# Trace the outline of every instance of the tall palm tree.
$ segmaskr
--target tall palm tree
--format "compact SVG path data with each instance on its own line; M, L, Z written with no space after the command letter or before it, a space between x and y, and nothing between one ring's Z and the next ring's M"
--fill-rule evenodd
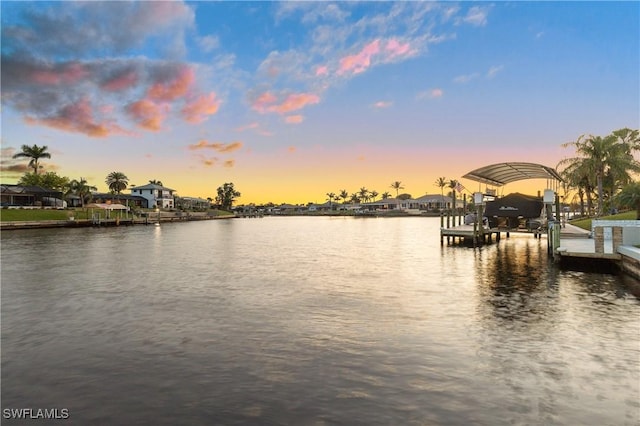
M404 189L401 182L400 181L396 181L392 183L390 187L396 190L396 197L397 199L398 195L399 190Z
M338 199L336 198L336 194L332 192L328 192L330 193L326 193L330 206L330 211L332 208L332 203L334 199Z
M22 145L21 152L17 153L13 156L14 159L21 158L29 158L30 160L28 165L34 169L34 173L38 175L39 165L39 158L51 158L50 153L46 152L48 148L47 146L40 147L34 144L34 146Z
M458 181L454 179L450 179L448 185L451 190L452 198L452 209L455 215L456 205L456 189L458 185Z
M371 193L370 194L372 201L374 201L375 203L376 197L380 194L377 191L373 190L369 192Z
M356 193L352 193L350 196L350 202L354 204L359 204L361 200L360 199L359 195Z
M636 219L640 221L640 182L634 182L625 186L622 190L617 196L616 199L619 205L634 208L636 209Z
M120 194L123 190L127 188L128 184L128 177L124 173L120 172L111 172L107 177L105 181L111 191Z
M345 190L344 189L340 191L339 197L343 199L343 204L346 204L346 202L349 197L349 193Z
M444 203L444 188L447 187L448 183L446 177L438 177L435 182L434 185L440 188L441 190L441 201L443 205Z
M90 199L91 191L97 191L97 187L88 184L87 180L81 177L80 177L79 181L75 179L70 182L70 188L71 192L80 197L81 201L81 207L84 207L86 200Z
M367 202L369 199L369 191L365 188L367 187L361 187L358 193L359 197L359 199L363 202Z

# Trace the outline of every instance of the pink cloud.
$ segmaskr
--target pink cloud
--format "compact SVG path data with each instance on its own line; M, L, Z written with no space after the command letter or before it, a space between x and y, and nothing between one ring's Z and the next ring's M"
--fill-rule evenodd
M182 113L186 121L193 123L199 123L205 120L207 116L215 114L218 110L220 103L216 98L216 94L212 92L208 95L202 95L187 103L182 109Z
M52 69L46 69L36 70L31 73L31 77L34 82L45 85L57 85L63 83L67 84L77 82L89 76L90 72L82 64L76 63L71 63L58 70Z
M116 92L121 91L134 86L137 82L138 78L137 74L133 71L128 71L104 82L101 86L103 90Z
M223 153L227 153L235 151L241 148L244 144L240 141L236 141L226 144L218 142L209 142L205 140L201 140L196 144L187 145L189 150L212 149L218 152Z
M437 89L432 89L430 92L430 96L433 98L439 98L443 96L443 91L442 89L436 88Z
M159 131L166 116L166 112L168 111L168 106L159 104L147 99L143 99L129 105L126 110L134 121L136 121L138 126L145 129L153 131Z
M315 104L319 103L319 98L317 95L308 93L299 93L297 94L291 94L287 97L283 103L270 107L270 110L283 114L286 113L304 108L307 104Z
M285 122L289 124L298 124L302 122L303 122L304 118L302 115L291 115L293 116L289 116L285 117Z
M392 102L386 101L379 101L374 104L373 103L373 107L378 108L387 108L391 106L392 104Z
M284 114L304 108L306 105L319 103L320 99L317 95L310 93L297 93L288 95L282 103L277 104L277 97L269 92L266 92L259 97L258 97L251 107L261 113L273 112L275 113Z
M92 107L88 100L83 99L75 103L68 105L63 108L54 116L43 118L37 118L26 117L25 120L28 124L41 124L61 130L79 133L92 137L105 137L114 134L126 134L127 132L117 125L107 122L98 122L94 119Z
M185 95L192 84L194 80L194 71L189 67L182 67L177 74L172 80L165 82L157 82L148 90L148 97L155 101L171 101Z
M371 60L372 56L380 52L380 40L378 39L365 46L359 53L345 57L340 60L340 66L337 74L342 74L348 72L352 72L352 74L357 74L365 71L371 64Z
M296 152L297 148L294 146L289 146L287 150L288 150L288 152L292 153Z
M277 101L277 97L269 92L265 92L258 97L253 103L252 108L258 112L263 113L267 111L269 107Z
M326 66L318 66L316 69L315 75L317 76L321 76L328 75L328 67Z
M410 44L408 43L401 44L397 39L392 39L387 42L386 49L389 53L391 57L400 56L404 56L412 53L410 50Z
M250 123L250 124L236 128L236 131L241 132L242 132L249 129L256 129L259 127L259 123L255 122Z

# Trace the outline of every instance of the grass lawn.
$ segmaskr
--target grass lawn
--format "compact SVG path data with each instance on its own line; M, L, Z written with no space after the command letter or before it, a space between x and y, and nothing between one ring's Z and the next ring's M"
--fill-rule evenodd
M33 221L56 220L67 220L73 212L64 210L26 209L2 209L0 212L0 221Z
M626 212L613 215L605 216L598 219L607 220L636 220L636 210ZM573 220L568 223L590 231L592 223L592 217L587 219L581 219Z

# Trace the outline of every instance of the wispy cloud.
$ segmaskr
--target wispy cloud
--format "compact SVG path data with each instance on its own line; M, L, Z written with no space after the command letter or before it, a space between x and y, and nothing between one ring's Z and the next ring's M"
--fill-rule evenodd
M212 92L210 94L198 96L188 102L182 109L182 113L186 121L193 123L199 123L205 120L208 116L216 114L220 105L220 101L216 97L216 93Z
M304 121L304 117L301 115L291 115L293 116L289 116L285 117L285 122L289 124L298 124L303 122Z
M487 18L489 10L489 7L481 6L474 6L470 8L465 16L459 19L459 23L461 22L476 26L485 26L487 22Z
M293 93L281 96L277 96L270 92L266 92L259 95L252 103L252 108L261 114L270 113L286 114L304 108L305 106L319 103L320 99L318 96L312 93Z
M418 93L416 97L418 100L429 99L435 99L440 98L444 95L444 91L442 89L438 88L434 88L429 90Z
M472 80L480 76L479 75L478 73L471 73L473 74L462 75L458 76L453 79L453 82L461 84L467 83Z
M219 142L210 142L206 140L201 140L195 144L188 145L188 150L193 150L210 149L216 151L220 153L229 153L237 150L243 147L243 143L240 141L235 141L227 144Z
M199 48L206 52L210 52L219 48L220 42L218 37L213 35L209 35L198 39Z
M378 101L372 105L372 107L378 109L382 109L387 108L393 105L393 102L389 101Z
M504 67L503 65L498 65L500 66L493 66L488 70L486 75L488 79L489 78L492 78L497 74L502 71Z

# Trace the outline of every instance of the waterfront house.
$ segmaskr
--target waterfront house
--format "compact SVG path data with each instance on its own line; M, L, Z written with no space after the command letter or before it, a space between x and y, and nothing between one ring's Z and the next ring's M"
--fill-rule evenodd
M147 208L157 208L170 209L174 208L174 195L175 190L156 184L146 184L148 185L138 186L130 188L132 196L138 196L147 200Z
M37 207L50 206L63 207L62 192L49 189L38 186L26 186L10 184L0 184L1 205L4 207Z
M139 196L134 196L125 194L103 193L92 193L91 201L95 203L118 203L129 206L133 207L144 208L149 208L148 201L147 199Z

